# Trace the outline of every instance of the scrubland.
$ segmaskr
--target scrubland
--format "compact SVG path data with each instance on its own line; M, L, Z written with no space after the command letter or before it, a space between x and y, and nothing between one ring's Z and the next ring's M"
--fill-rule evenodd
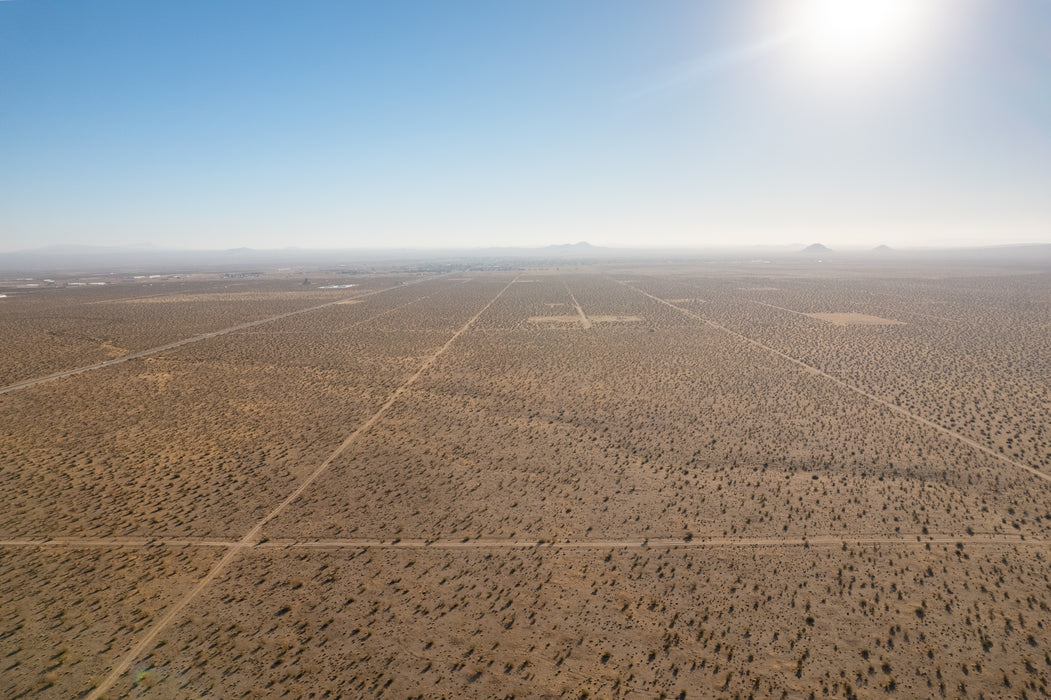
M687 288L705 299L704 305L684 305L712 320L969 437L1009 457L1051 473L1051 436L1046 418L1051 412L1051 335L1048 331L1049 282L1047 273L930 277L900 272L889 278L830 277L817 279L800 274L764 279L761 283L777 287L759 291L741 290L741 279L698 280L689 275L676 279L640 278L637 286L658 296ZM900 324L876 327L831 325L799 314L833 311L860 313L891 319Z
M330 280L319 279L304 287L301 278L276 280L268 279L241 281L222 280L116 284L102 287L47 287L29 290L0 286L0 293L9 294L0 307L0 384L7 384L128 355L185 338L374 291L411 279L411 275L364 275L351 278L357 287L339 290L322 290L317 288ZM336 282L349 282L341 277Z
M161 547L145 549L107 548L53 548L33 549L4 547L0 552L0 675L4 697L78 697L105 673L116 655L127 653L138 636L219 558L215 549L199 548L172 549Z
M377 293L0 395L0 645L0 684L26 696L181 697L453 697L1046 697L1051 665L1051 456L1048 451L1050 282L1046 273L886 270L655 266L467 273L397 287L395 275L338 294ZM263 279L251 296L230 298L230 290L192 287L125 306L152 309L158 330L138 329L139 316L120 316L123 332L143 348L251 320L323 304L333 296L273 288ZM56 316L4 306L1 320L47 335ZM50 371L91 364L97 355L48 358ZM217 316L171 308L215 304ZM5 365L14 383L27 371Z
M261 551L214 585L200 602L173 624L166 640L142 658L150 678L126 678L116 691L134 695L154 684L167 695L281 696L311 691L317 696L580 696L795 697L958 697L1046 697L1049 666L1047 559L1033 547L938 544L926 547L897 544L820 547L734 546L722 548L594 549L435 550Z
M443 344L442 325L463 323L454 313L466 314L454 296L447 312L450 283L404 286L351 305L338 304L311 313L312 334L303 332L304 316L290 317L241 332L205 340L181 349L58 380L3 396L4 439L0 446L0 536L84 535L89 536L226 536L248 528L342 441L348 426L365 419L418 365L417 357ZM400 314L406 325L391 330L389 318Z

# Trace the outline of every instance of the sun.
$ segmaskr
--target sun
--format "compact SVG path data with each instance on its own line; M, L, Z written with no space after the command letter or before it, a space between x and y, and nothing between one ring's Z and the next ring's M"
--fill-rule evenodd
M835 71L855 69L860 66L895 62L913 47L926 22L929 0L799 0L794 10L793 33L796 41L807 56L825 68Z

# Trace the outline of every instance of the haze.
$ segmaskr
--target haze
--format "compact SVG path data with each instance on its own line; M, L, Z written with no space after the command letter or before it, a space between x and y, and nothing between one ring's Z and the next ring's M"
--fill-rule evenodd
M536 246L582 240L613 247L804 243L818 241L834 246L928 246L1047 242L1051 207L1051 47L1051 5L1041 0L925 0L920 11L870 12L862 23L822 2L442 2L170 2L11 0L0 3L0 252L54 245L147 246L185 249Z

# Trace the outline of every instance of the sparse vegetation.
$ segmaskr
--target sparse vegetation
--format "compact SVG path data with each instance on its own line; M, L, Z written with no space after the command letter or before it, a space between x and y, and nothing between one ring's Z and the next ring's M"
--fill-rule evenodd
M0 562L0 679L6 689L73 697L96 684L230 546L261 525L249 544L151 643L112 694L204 695L485 696L532 695L689 697L906 697L1048 695L1051 643L1046 548L1051 484L1015 465L1048 471L1046 357L1047 275L800 276L788 270L641 268L600 274L542 270L475 272L396 287L408 275L360 276L361 289L391 290L0 396L6 438L0 445ZM207 296L233 293L216 282L180 282L139 297L117 285L86 300L79 318L65 321L58 291L0 309L0 327L25 330L22 339L5 337L12 358L51 333L100 321L113 345L131 351L320 302L324 274L297 272L282 281L251 280L253 296L210 304ZM98 360L98 352L65 341L26 365L3 365L9 382ZM902 321L895 325L833 325L805 314L859 314ZM323 464L317 479L270 519L268 514ZM41 549L42 538L71 538ZM565 314L574 322L536 322Z

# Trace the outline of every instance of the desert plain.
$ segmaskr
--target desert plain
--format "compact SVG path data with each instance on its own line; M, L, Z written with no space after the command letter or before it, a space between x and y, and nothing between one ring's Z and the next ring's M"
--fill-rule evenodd
M167 276L97 285L0 283L0 575L0 693L11 698L499 697L718 698L1045 698L1051 691L1051 272L1040 268L896 263L857 265L785 263L529 265L297 274Z

